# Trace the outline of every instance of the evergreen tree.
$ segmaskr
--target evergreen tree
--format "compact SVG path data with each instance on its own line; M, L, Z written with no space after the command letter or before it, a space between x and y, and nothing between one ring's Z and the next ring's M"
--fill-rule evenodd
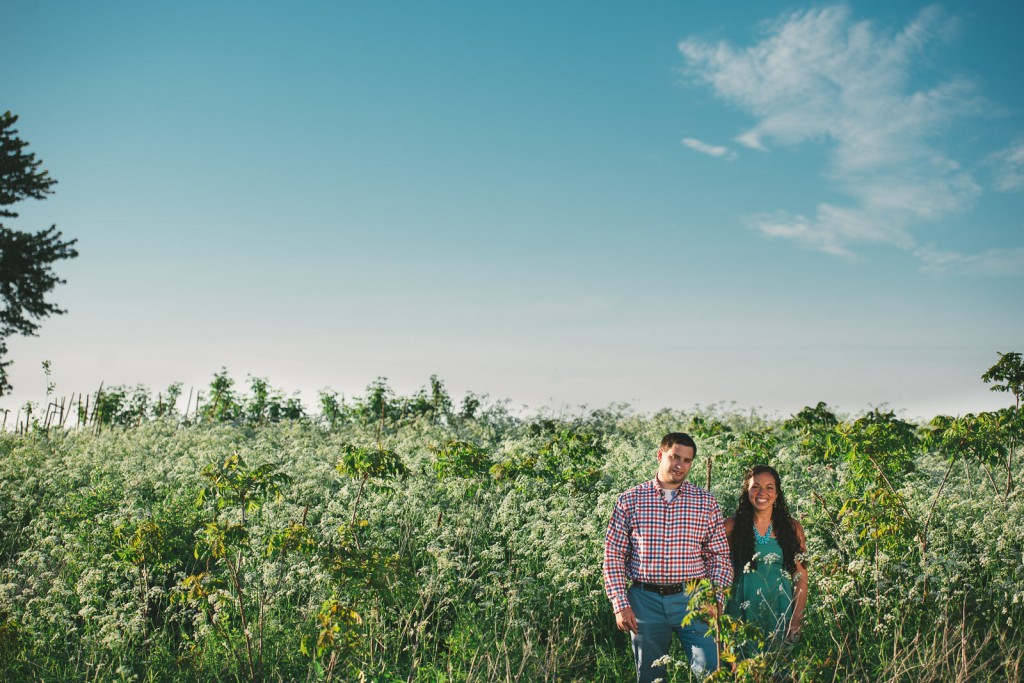
M5 360L7 352L6 339L14 334L35 335L43 318L66 312L45 298L56 285L65 283L51 269L57 261L78 257L73 246L77 240L64 241L55 225L35 233L12 229L0 223L0 342L0 396L7 394L12 388L8 380L7 369L11 362ZM13 126L19 118L8 111L0 115L0 218L16 218L18 214L6 207L25 199L45 199L56 182L41 165L33 153L26 153L27 142L19 139Z

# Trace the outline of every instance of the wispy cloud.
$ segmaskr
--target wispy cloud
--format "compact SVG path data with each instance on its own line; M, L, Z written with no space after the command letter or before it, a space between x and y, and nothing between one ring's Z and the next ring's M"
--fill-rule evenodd
M812 216L802 216L779 210L751 217L751 224L765 236L789 239L824 252L850 258L858 245L883 243L914 251L917 244L911 232L923 224L972 209L983 190L973 176L943 150L944 137L955 123L982 113L985 102L969 79L951 75L920 89L911 75L930 49L956 34L957 22L938 7L926 8L901 30L885 30L868 21L855 21L846 6L832 6L789 15L764 27L763 39L750 47L735 47L725 42L712 43L691 37L678 45L689 72L696 81L710 86L718 96L755 116L755 125L737 135L736 142L748 148L769 152L772 147L812 143L825 145L829 153L823 176L848 202L820 202ZM1022 143L999 156L999 186L1004 189L1024 189L1024 147ZM979 255L970 270L984 270L999 257Z
M1015 191L1024 191L1024 139L1020 139L1008 148L992 155L988 159L989 163L994 166L994 186L997 190L1006 192Z
M936 274L960 274L960 273L1015 277L1024 273L1024 248L996 249L987 250L979 254L967 255L953 251L940 251L928 246L915 249L914 254L921 260L921 271Z
M730 161L737 158L737 154L728 148L723 146L716 146L708 144L694 138L683 138L682 144L691 149L706 155L718 158L723 158Z

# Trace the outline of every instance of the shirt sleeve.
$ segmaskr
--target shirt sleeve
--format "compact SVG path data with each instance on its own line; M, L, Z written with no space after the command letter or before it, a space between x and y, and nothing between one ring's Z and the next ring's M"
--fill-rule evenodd
M626 561L629 550L630 527L627 511L620 496L615 506L608 526L604 549L603 571L605 591L612 604L614 612L618 613L629 606L627 591Z
M704 562L707 575L718 589L728 588L732 582L734 574L727 537L725 533L723 517L719 505L713 497L710 502L709 519L710 523L703 550Z

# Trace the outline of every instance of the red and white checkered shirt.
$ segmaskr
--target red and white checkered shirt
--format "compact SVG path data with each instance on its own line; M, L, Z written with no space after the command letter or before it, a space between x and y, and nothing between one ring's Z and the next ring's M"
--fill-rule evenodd
M616 613L629 606L626 592L629 580L658 584L675 584L694 579L709 578L720 588L728 587L732 583L733 571L721 510L714 496L689 482L683 482L670 503L665 503L659 481L655 479L629 489L619 497L608 526L604 550L604 579L605 589Z

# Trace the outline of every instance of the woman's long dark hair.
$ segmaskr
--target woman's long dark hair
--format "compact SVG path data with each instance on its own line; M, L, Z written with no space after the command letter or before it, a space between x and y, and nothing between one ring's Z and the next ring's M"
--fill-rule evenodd
M777 492L776 502L772 512L772 523L776 538L783 550L783 562L785 569L791 573L796 572L796 556L804 551L797 536L795 528L783 491L780 476L774 468L764 465L755 465L746 472L740 493L731 536L729 540L732 562L737 576L743 572L745 566L750 562L752 567L756 567L756 560L752 561L755 550L755 541L753 531L753 517L754 509L748 494L751 481L758 474L768 473L774 478Z

